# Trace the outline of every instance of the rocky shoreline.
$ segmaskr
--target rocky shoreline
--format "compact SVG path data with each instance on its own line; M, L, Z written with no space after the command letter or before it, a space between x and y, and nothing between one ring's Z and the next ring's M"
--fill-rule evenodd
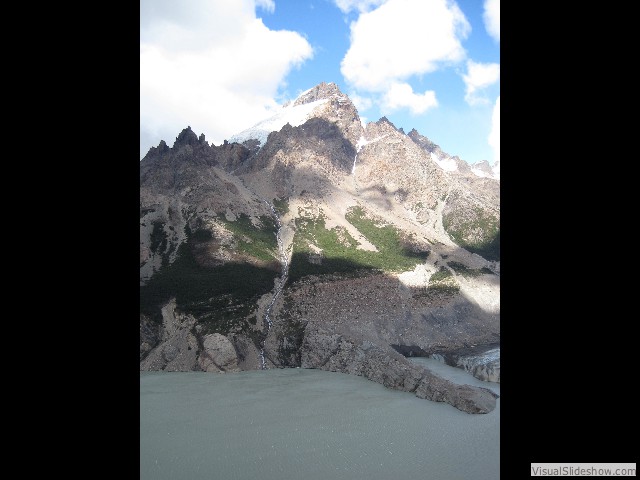
M455 384L435 374L426 368L411 363L398 353L384 349L368 341L357 343L337 334L331 334L321 331L316 331L306 336L302 347L302 367L358 375L381 384L388 388L414 393L417 397L438 402L445 402L467 413L488 413L494 409L498 395L487 389Z
M382 345L325 329L314 323L305 327L301 343L290 345L292 358L298 358L299 362L282 362L275 353L276 337L265 343L265 357L268 368L298 367L344 373L363 377L392 389L413 393L420 398L438 402L446 402L464 412L478 414L491 412L495 408L497 395L488 389L456 384L437 375L426 368L412 363L390 346ZM192 316L178 313L174 299L162 308L163 322L160 326L141 315L140 332L140 371L203 371L221 373L228 373L261 368L258 347L242 335L201 334L202 330ZM482 356L474 350L475 357L458 353L435 354L447 363Z

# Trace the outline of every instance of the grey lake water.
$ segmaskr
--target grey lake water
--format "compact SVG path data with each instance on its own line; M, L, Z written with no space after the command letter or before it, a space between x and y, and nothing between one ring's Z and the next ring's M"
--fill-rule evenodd
M317 479L386 480L400 478L445 480L495 480L499 478L500 450L500 398L494 411L483 415L473 415L462 412L449 405L420 399L409 393L391 390L363 378L344 374L304 369L276 369L225 374L198 372L140 372L140 479L253 479L258 480ZM454 381L487 387L499 393L499 385L480 381L465 372L430 359L413 359Z

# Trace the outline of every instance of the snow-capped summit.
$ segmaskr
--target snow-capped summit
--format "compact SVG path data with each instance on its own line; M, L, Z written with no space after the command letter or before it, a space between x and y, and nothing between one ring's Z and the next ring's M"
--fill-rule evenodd
M341 92L337 84L323 82L301 93L295 99L285 102L275 114L230 137L229 142L243 144L251 149L264 147L270 133L279 131L287 124L297 128L313 117L322 118L337 125L346 139L359 151L364 145L363 141L369 142L374 139L365 140L364 133L366 126L362 124L357 109L348 96ZM441 170L450 174L494 179L500 181L499 161L493 167L485 160L473 164L469 164L457 156L453 156L445 152L436 144L413 129L407 134L393 126L394 129L407 136L423 149ZM386 117L382 117L378 122L387 122L392 125Z
M228 141L240 143L253 139L259 141L259 148L265 144L269 133L279 130L288 123L293 127L300 126L313 117L320 117L337 124L343 131L344 135L355 144L362 133L363 129L357 110L347 95L341 92L337 84L323 82L299 94L297 98L292 101L285 102L279 111L274 115L239 133L232 136Z
M288 123L292 126L300 126L310 118L314 110L328 101L327 99L323 99L301 104L297 104L294 102L288 102L274 115L237 134L233 135L228 141L233 142L242 143L248 140L254 139L258 141L260 147L265 144L269 133L279 130Z

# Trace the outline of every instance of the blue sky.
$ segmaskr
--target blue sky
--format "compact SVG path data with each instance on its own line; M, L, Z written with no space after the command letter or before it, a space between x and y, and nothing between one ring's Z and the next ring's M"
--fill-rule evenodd
M297 0L140 0L140 159L163 138L171 146L180 131L189 124L197 134L204 133L208 141L217 144L274 113L284 102L323 81L335 83L351 97L365 121L375 121L384 115L407 132L414 128L441 146L444 151L472 163L482 160L499 161L499 103L500 87L499 0Z

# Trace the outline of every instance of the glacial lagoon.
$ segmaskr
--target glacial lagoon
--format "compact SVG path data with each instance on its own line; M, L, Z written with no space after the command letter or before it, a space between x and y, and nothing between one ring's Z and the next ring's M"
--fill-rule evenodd
M275 480L301 479L310 480L346 479L385 480L396 478L497 480L500 472L500 398L494 411L483 415L473 415L462 412L449 405L420 399L409 393L391 390L363 378L339 373L302 369L276 369L226 374L195 372L140 372L140 479ZM480 381L465 372L430 359L411 359L456 382L488 387L498 393L500 385Z

